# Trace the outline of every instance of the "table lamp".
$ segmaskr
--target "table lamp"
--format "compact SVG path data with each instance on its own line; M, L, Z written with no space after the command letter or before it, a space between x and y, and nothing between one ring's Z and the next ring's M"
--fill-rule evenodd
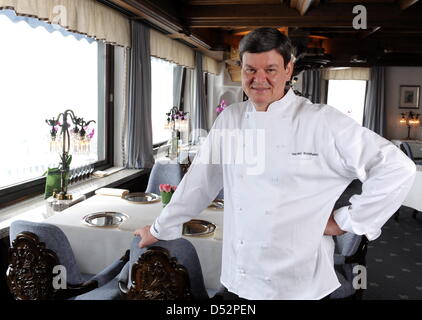
M93 135L94 129L89 133L86 131L91 123L95 123L95 120L86 121L82 118L77 117L72 110L68 109L56 117L49 120L47 118L46 123L51 127L50 134L50 152L60 152L60 163L59 167L60 173L60 189L59 193L56 192L52 195L58 200L72 200L72 195L67 193L67 185L66 176L68 175L71 158L70 151L71 141L73 146L73 152L81 154L90 152L90 141ZM74 128L70 129L71 125L74 125Z
M419 114L418 113L416 114L411 111L403 113L401 113L401 116L400 123L406 125L408 129L407 140L411 140L410 135L411 126L415 126L420 124Z

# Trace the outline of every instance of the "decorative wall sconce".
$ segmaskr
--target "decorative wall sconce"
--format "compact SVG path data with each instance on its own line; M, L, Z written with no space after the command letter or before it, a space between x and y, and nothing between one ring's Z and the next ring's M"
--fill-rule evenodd
M402 113L401 114L402 118L400 119L400 123L407 126L408 130L407 138L405 139L409 140L411 139L410 136L410 132L411 126L416 126L420 124L420 120L419 118L420 114L418 113L416 113L416 114L411 111L408 112Z

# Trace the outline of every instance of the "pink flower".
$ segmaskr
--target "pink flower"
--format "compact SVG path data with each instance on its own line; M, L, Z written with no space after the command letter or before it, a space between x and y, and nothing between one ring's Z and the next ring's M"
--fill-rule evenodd
M95 129L90 130L92 131L86 136L90 139L92 139L93 135L94 137Z
M169 184L160 184L159 187L160 192L169 192L173 193L176 190L177 186L172 186Z
M223 111L227 106L225 101L223 99L220 103L220 105L216 108L216 112L219 113Z
M171 186L168 184L160 184L159 186L159 190L163 192L170 192L171 190Z

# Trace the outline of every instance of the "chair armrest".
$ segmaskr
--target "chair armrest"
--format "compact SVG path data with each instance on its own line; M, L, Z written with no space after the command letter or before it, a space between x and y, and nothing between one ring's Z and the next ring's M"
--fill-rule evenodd
M57 291L55 295L55 299L62 300L69 299L76 296L86 293L95 289L98 288L98 282L94 280L90 280L78 285L74 285L68 284L66 289L61 289Z
M98 283L98 287L100 287L107 283L117 276L128 261L129 259L129 250L127 250L124 256L123 256L114 262L96 275L92 277L89 281L95 281Z
M131 263L127 262L121 271L118 277L118 285L120 290L123 294L127 294L129 290L129 285L131 285L127 282L129 281L130 264Z
M335 253L334 256L334 265L341 265L345 263L345 257L343 255Z

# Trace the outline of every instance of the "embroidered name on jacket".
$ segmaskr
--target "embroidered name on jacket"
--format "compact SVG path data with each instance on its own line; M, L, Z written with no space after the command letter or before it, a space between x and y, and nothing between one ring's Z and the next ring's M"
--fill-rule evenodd
M320 155L318 153L304 152L294 152L296 153L292 153L290 154L294 156L305 155L312 156L316 156Z

